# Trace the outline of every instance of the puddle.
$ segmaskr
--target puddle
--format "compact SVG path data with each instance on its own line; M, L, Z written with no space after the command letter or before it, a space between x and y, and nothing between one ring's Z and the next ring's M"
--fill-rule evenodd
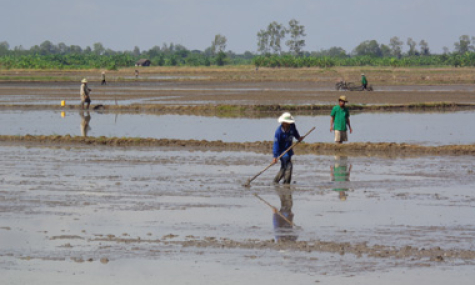
M278 125L275 118L227 118L181 115L116 114L110 113L67 111L63 114L58 111L23 111L1 110L0 119L4 123L0 131L2 135L78 135L117 137L168 138L186 140L202 140L232 142L268 141L273 139L273 134ZM349 142L387 142L432 145L471 144L475 143L475 133L467 131L475 114L474 110L445 113L356 113L351 116L351 122L354 132L349 135ZM315 125L316 130L305 140L310 143L319 142L333 142L333 134L329 130L330 116L296 116L297 126L302 135ZM85 132L86 119L88 127Z
M238 283L249 274L264 284L274 284L277 279L286 280L291 276L300 280L337 282L339 276L352 277L362 282L368 275L372 281L364 284L380 284L380 275L392 278L402 271L428 276L446 270L463 274L458 281L473 280L474 257L469 257L475 241L473 215L475 204L475 163L471 157L433 157L411 158L357 157L298 155L294 157L294 173L291 187L273 186L271 182L278 169L274 167L265 172L248 189L241 186L246 180L269 164L272 155L238 152L167 151L162 149L87 147L30 147L0 146L2 161L0 168L0 272L10 280L19 283L29 281L35 276L38 284L51 284L52 279L61 282L75 275L71 284L78 284L93 277L100 284L127 284L139 271L148 273L133 282L144 285L152 280L176 280L180 285L195 281L202 283L210 279ZM297 235L297 243L274 244L279 229L275 224L273 211L269 204L281 212L293 213L292 221L299 227L289 228ZM443 252L442 263L420 254L425 251ZM189 274L178 274L177 268L186 269ZM121 273L126 266L131 274ZM264 200L256 199L254 192Z

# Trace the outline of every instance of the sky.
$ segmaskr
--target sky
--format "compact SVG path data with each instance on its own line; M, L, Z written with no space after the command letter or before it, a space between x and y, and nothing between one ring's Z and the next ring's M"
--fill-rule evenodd
M20 45L27 49L46 40L56 44L63 42L68 45L90 46L99 41L106 47L115 50L133 50L136 45L142 50L147 50L154 46L172 42L183 45L189 49L203 50L210 46L216 34L224 35L227 39L226 49L239 53L246 51L257 52L257 32L273 21L287 25L291 19L295 19L305 26L306 38L305 51L317 51L335 46L342 47L349 53L360 43L366 40L376 40L380 43L388 44L391 37L397 36L406 43L408 36L418 43L423 39L428 42L430 48L433 53L441 53L445 45L452 51L455 43L461 35L475 36L475 0L469 0L286 0L99 0L0 0L0 42L7 41L11 48ZM285 45L282 50L289 50ZM405 43L404 50L408 50Z

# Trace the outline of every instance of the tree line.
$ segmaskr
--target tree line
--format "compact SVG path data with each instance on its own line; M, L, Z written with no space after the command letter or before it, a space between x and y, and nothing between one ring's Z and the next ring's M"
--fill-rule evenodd
M196 66L253 64L257 66L276 67L303 67L362 66L366 65L379 66L421 66L428 65L475 66L475 37L464 35L460 36L458 41L454 43L454 48L452 52L445 46L443 54L432 54L429 45L425 40L416 41L409 37L405 42L408 51L403 52L404 41L397 37L392 37L388 44L379 43L375 40L367 40L362 42L349 53L340 47L332 47L326 50L312 51L304 51L306 34L305 27L293 18L287 25L273 21L266 28L257 31L257 53L247 51L239 55L226 49L227 38L220 34L216 34L209 47L204 50L190 50L182 45L172 43L154 46L148 50L142 50L136 45L132 51L117 51L104 47L102 43L98 42L84 48L77 45L55 44L47 40L26 50L21 45L11 48L7 41L0 42L0 68L31 68L35 69L62 68L70 69L91 68L106 68L112 70L122 67L133 66L139 58L149 58L153 66ZM286 45L288 49L284 51Z

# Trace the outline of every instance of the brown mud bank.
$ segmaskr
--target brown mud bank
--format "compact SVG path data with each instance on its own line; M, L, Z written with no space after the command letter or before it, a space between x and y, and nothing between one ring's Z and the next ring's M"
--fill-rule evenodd
M168 245L176 245L184 247L212 248L229 249L258 249L262 250L267 249L312 252L323 252L345 254L353 254L359 257L364 256L382 258L402 258L427 259L434 261L442 262L446 259L454 259L471 260L475 259L475 251L458 249L445 250L439 247L427 248L419 248L411 246L400 247L383 245L368 245L366 242L358 244L352 244L348 242L343 243L328 241L286 241L276 242L273 240L252 240L238 241L226 238L206 237L202 239L188 236L186 241L173 241L173 239L179 236L171 234L160 239L151 239L131 238L117 237L112 235L90 239L91 242L112 242L129 244L150 243Z
M134 112L157 114L189 114L213 116L240 116L244 115L252 117L259 117L271 112L274 117L275 113L287 111L297 112L302 115L307 114L317 114L330 111L335 105L274 105L231 105L219 104L215 105L211 104L203 105L174 105L152 104L111 105L110 105L91 105L90 109L114 112L129 113ZM368 112L397 112L440 111L449 111L474 110L475 104L469 104L450 102L432 102L428 103L404 104L368 105L348 104L349 111ZM80 105L70 105L64 106L56 105L0 104L0 110L21 110L25 111L32 110L57 110L61 111L76 110L80 110Z
M285 81L304 82L335 82L341 80L359 82L361 72L365 73L371 84L394 84L398 85L415 84L453 84L457 83L470 84L475 83L475 68L435 67L413 67L409 68L377 67L366 66L362 67L305 68L260 68L257 72L254 65L241 65L243 66L205 67L141 67L139 80L156 80L156 76L173 77L169 80L179 81L200 79L210 81L253 82ZM52 81L67 80L85 77L100 82L101 69L79 70L48 70L16 69L8 70L2 69L0 73L0 81ZM135 81L134 73L135 67L131 67L106 72L107 81L125 81L129 78Z
M71 135L59 136L45 136L41 135L37 136L30 135L20 136L14 136L0 135L0 142L20 144L70 145L107 146L114 147L160 147L179 148L199 150L230 151L241 151L266 152L272 149L272 142L268 141L246 142L242 143L236 142L211 141L203 140L188 140L166 139L140 138L93 137L69 136ZM302 143L296 148L296 152L302 154L327 154L335 153L346 154L383 155L396 156L417 155L421 156L426 155L475 155L475 145L456 145L434 146L424 146L407 144L389 143L351 143L345 144L323 143Z

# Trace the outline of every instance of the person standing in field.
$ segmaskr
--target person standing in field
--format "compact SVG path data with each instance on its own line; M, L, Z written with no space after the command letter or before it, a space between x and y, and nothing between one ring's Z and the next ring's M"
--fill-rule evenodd
M364 73L362 73L361 76L361 81L363 88L363 90L367 90L367 86L368 82L366 77Z
M344 141L348 141L347 129L347 125L352 134L352 129L350 123L350 118L349 120L350 115L349 111L345 105L348 101L347 102L346 96L339 96L339 104L332 109L331 114L331 121L330 132L335 131L335 142L340 144Z
M80 89L81 109L84 109L84 103L86 103L86 109L89 109L90 104L91 100L90 99L90 95L91 89L88 88L87 83L87 79L85 78L80 82L82 83Z
M139 71L137 70L135 70L134 75L135 73L135 78L138 79L139 75Z
M273 148L273 163L277 163L277 158L291 146L294 138L300 141L302 140L297 129L295 125L295 120L293 116L289 113L285 112L278 118L278 122L281 124L275 132ZM274 183L279 183L282 178L284 178L284 184L290 184L291 182L292 170L293 166L292 165L291 158L293 154L293 150L289 150L285 155L280 158L281 163L281 167L274 179Z
M101 85L106 85L106 78L104 70L101 74L102 82L101 80Z

